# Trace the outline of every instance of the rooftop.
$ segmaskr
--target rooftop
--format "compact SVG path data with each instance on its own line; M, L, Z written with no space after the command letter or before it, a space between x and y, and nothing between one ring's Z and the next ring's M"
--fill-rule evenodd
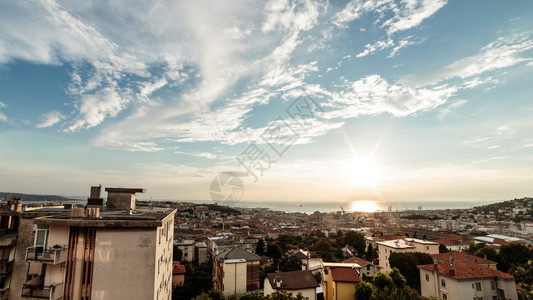
M497 262L496 262L479 257L467 254L468 253L460 252L451 252L447 253L431 254L432 257L440 260L449 262L451 257L455 262L468 261L473 262L479 264L497 264Z
M351 282L356 283L361 281L361 278L358 272L355 268L339 267L333 267L329 270L331 271L333 281L340 282Z
M101 210L99 218L81 217L72 217L69 209L56 209L42 208L44 209L33 210L27 214L37 214L41 216L34 220L35 224L49 225L70 226L93 227L157 227L162 225L163 220L175 213L175 209L156 208L150 209L141 209L130 212L129 210Z
M237 247L232 247L234 248L229 248L223 251L217 255L215 257L216 260L220 261L224 261L236 259L244 259L247 261L260 261L261 257L255 254L245 250Z
M420 269L431 271L437 271L439 275L449 277L458 280L465 280L474 279L489 278L514 279L514 277L510 274L488 268L469 261L458 261L453 264L453 270L450 269L450 263L431 264L427 265L422 265L416 266Z
M372 263L361 258L353 256L343 261L343 263L353 263L357 264L361 266L365 266L369 264L371 264Z
M172 274L176 275L177 274L186 274L186 269L184 265L181 265L178 261L174 261L173 264L173 270Z
M274 273L270 273L266 275L273 289L294 290L302 289L315 288L319 287L318 283L311 272L312 271L303 270L305 271L297 271ZM277 286L279 282L279 287Z
M469 244L461 240L463 239L460 238L443 238L436 240L433 242L449 246L458 246L469 245Z

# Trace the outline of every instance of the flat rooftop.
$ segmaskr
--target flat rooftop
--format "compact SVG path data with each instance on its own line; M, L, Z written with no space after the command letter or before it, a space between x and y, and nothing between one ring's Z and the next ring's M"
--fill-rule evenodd
M131 228L136 227L140 228L161 226L165 219L173 215L176 211L175 209L161 208L154 208L152 209L140 209L134 211L130 214L129 210L100 210L100 218L80 217L71 217L69 209L55 209L51 210L45 209L32 211L32 213L39 213L40 217L34 219L35 224L63 226L98 227L126 227Z

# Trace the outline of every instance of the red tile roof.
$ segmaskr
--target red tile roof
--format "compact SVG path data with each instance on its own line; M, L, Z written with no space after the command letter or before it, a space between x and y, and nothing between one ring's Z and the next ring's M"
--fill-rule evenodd
M434 242L448 246L456 246L463 245L465 246L469 244L465 242L460 238L442 238L440 239L434 241Z
M340 282L352 282L356 283L361 281L361 278L359 274L356 269L354 269L346 267L333 267L329 270L331 271L333 281Z
M462 252L447 252L449 253L444 253L434 254L430 255L434 258L444 261L449 262L451 257L455 262L466 261L473 262L479 264L497 264L497 262L496 262L475 256Z
M361 266L361 267L365 266L369 264L371 264L371 262L370 262L358 257L353 256L343 261L345 263L355 263Z
M472 262L466 261L461 261L459 262L455 262L453 270L450 270L450 263L431 264L427 265L421 265L417 266L418 268L430 271L435 271L435 265L437 268L438 274L459 280L469 279L473 279L488 278L497 277L503 279L514 279L514 277L510 274L484 267Z
M174 261L173 264L173 273L171 273L175 275L178 274L186 274L186 270L185 266L180 264L178 261Z

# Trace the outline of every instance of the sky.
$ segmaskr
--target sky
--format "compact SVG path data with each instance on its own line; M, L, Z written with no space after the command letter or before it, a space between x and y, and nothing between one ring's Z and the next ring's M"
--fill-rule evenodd
M114 1L30 0L0 2L0 191L86 196L91 185L147 188L148 192L139 198L174 200L208 200L216 193L229 196L239 190L241 201L290 202L377 200L394 203L404 201L477 201L504 200L533 195L533 1L360 0L342 1L164 1L158 0Z

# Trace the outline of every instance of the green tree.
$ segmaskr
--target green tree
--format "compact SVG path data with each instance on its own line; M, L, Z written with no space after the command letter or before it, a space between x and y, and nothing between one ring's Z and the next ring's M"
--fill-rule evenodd
M481 258L485 258L485 257L490 260L494 261L498 263L498 267L500 267L501 263L501 260L498 254L495 249L487 247L483 247L475 251L474 255Z
M394 283L394 285L398 288L403 288L406 284L406 280L405 278L400 272L397 268L393 268L388 274Z
M180 249L175 245L173 247L173 261L181 261L183 254L182 250Z
M484 243L478 243L470 242L469 247L465 252L471 255L474 255L475 252L480 249L485 247L487 245Z
M266 254L267 256L272 258L277 259L281 258L282 254L281 248L278 245L274 243L268 243L267 245L267 249Z
M439 244L439 253L445 253L449 252L448 248L443 244Z
M294 255L287 256L285 255L283 256L282 256L279 262L280 270L282 272L293 271L302 270L302 263L300 259L299 259Z
M373 287L371 283L362 281L362 282L357 283L355 289L355 297L353 297L357 300L370 300L373 292Z
M256 293L247 294L240 297L239 296L239 300L260 300L264 299L264 295L263 292L254 292Z
M367 260L372 262L373 260L378 258L378 256L377 249L373 249L375 248L371 245L373 244L369 244L366 252L365 255L366 260Z
M508 243L510 244L500 246L499 254L501 262L500 270L507 272L512 265L517 265L526 264L529 259L533 259L533 251L530 251L527 246L514 242Z
M374 277L371 283L379 289L390 288L394 286L394 283L391 277L388 275L384 273L380 272L378 272Z
M344 236L343 243L351 246L355 248L358 254L361 255L365 252L366 244L364 236L362 233L354 231L348 231Z
M256 246L255 253L260 256L262 256L264 254L265 248L264 250L265 246L263 239L259 239L259 240Z
M400 272L405 278L409 286L418 289L420 286L420 282L419 271L416 266L418 265L433 264L433 259L429 254L418 252L409 252L401 253L395 252L390 255L389 260L389 265L393 268L397 268Z
M271 300L307 300L310 298L302 296L302 293L299 293L295 296L294 297L292 293L288 293L285 291L277 291L273 293L264 297L264 299Z

